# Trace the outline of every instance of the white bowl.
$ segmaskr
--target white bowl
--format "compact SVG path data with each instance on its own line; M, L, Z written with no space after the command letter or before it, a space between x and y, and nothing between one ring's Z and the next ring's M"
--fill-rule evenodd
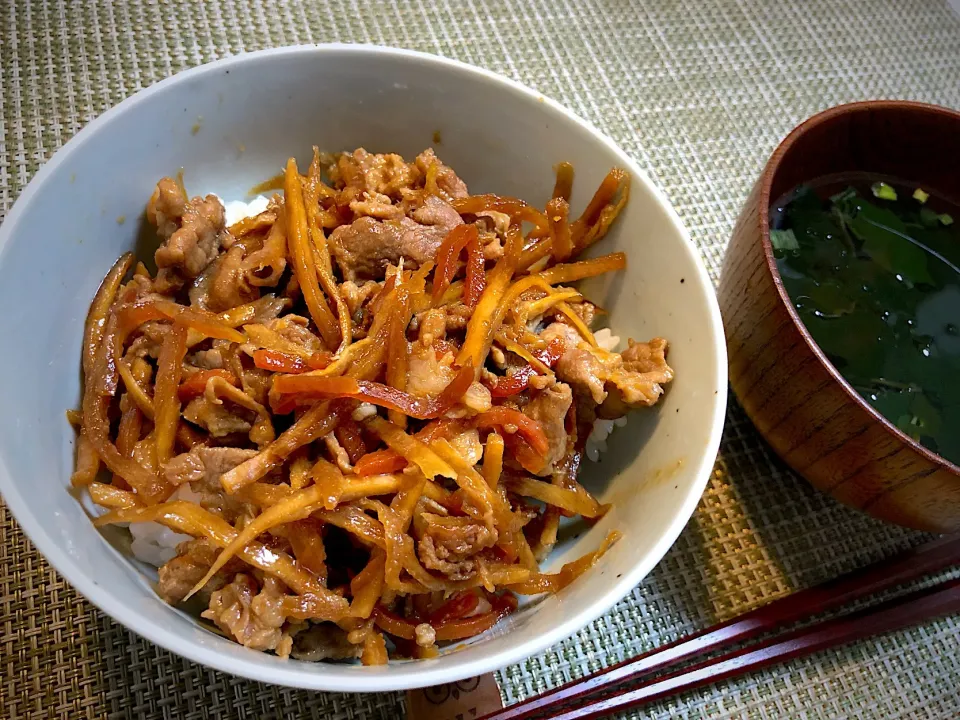
M376 47L331 45L286 48L237 56L183 72L136 94L85 127L36 174L0 229L0 331L7 344L0 393L0 491L25 532L55 568L91 602L135 632L187 658L230 673L275 684L330 691L382 691L426 686L473 676L516 662L566 638L611 608L647 575L676 539L701 497L718 449L726 398L726 360L721 322L712 285L678 217L640 168L607 138L557 104L505 78L460 63L418 53ZM551 194L554 164L570 160L577 170L572 209L578 214L610 166L625 167L634 176L630 204L596 252L627 251L628 270L590 285L587 295L609 310L610 328L623 338L667 337L676 378L658 408L635 413L626 428L615 430L602 463L586 471L584 482L614 507L595 527L563 542L546 563L551 569L597 547L608 531L617 528L624 536L589 573L556 596L532 602L482 637L436 659L369 667L292 661L245 649L210 632L154 595L146 569L125 556L93 527L85 509L68 491L75 439L63 412L79 404L81 331L86 309L103 275L120 254L135 246L145 204L157 180L182 168L190 194L214 192L227 199L242 199L250 186L277 173L290 153L306 164L313 143L330 150L363 148L412 156L431 144L436 130L442 138L436 152L463 177L472 191L518 196L541 206Z

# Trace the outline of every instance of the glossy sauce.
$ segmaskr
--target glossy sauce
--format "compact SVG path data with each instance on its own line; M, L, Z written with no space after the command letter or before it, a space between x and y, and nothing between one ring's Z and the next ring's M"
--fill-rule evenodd
M926 188L862 174L826 177L793 190L770 207L771 239L783 284L807 329L840 373L878 411L905 433L955 464L960 464L960 207Z

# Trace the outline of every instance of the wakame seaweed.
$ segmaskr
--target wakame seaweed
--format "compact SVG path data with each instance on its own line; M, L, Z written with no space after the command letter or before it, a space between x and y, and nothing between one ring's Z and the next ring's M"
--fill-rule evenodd
M931 190L894 181L857 175L829 177L794 189L771 207L771 239L783 283L806 328L834 365L861 396L906 434L953 463L960 464L960 232L953 220L957 207Z

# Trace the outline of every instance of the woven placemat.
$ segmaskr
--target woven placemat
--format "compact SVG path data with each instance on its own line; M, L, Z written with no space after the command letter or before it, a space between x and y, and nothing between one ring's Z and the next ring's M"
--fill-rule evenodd
M861 98L911 98L960 108L960 20L943 0L711 1L544 0L510 3L403 0L300 3L260 0L199 4L192 2L2 2L0 6L0 212L5 213L42 162L89 120L137 90L184 68L242 51L303 42L372 42L439 53L504 73L555 98L608 133L649 172L679 210L715 279L739 205L776 142L800 120L827 106ZM701 505L678 542L652 574L609 614L550 651L498 672L502 694L510 703L923 540L923 536L871 521L820 496L776 461L736 406L732 403L718 463ZM179 659L118 626L84 601L47 566L0 504L0 714L6 717L265 718L399 718L403 713L401 694L349 695L293 691L232 678ZM648 708L643 717L853 718L960 717L959 619L954 617L714 687Z

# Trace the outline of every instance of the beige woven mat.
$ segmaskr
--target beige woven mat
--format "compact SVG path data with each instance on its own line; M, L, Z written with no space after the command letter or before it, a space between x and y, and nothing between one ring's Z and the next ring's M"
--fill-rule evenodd
M652 175L682 215L715 278L738 207L775 143L801 119L827 106L860 98L907 97L960 108L960 21L942 0L712 1L543 0L509 3L408 0L298 3L261 0L215 3L23 2L0 1L0 211L5 213L42 162L90 119L137 90L186 67L242 51L301 42L350 41L389 44L447 55L506 74L554 97L607 132ZM503 696L512 702L922 540L922 536L872 522L818 495L774 460L738 408L732 406L717 468L693 520L659 567L614 610L566 642L498 674ZM403 712L400 694L342 695L291 691L227 677L178 658L127 632L87 604L45 564L0 504L0 714L7 717L318 718L398 718ZM652 706L643 717L871 718L960 716L959 617L930 624Z

